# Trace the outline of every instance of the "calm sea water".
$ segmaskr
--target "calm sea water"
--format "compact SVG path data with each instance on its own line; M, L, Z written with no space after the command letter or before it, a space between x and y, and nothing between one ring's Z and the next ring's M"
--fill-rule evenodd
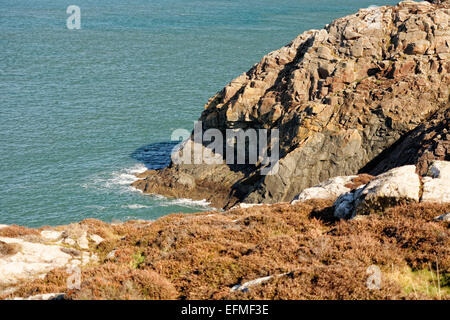
M0 223L33 226L65 224L92 217L104 220L151 219L173 212L190 212L207 209L204 203L145 195L129 188L134 172L163 166L168 162L171 145L167 143L173 130L179 128L191 129L208 98L235 77L247 70L265 54L286 44L303 31L313 28L321 28L335 18L354 12L359 8L374 5L392 4L397 1L359 0L245 0L203 1L180 0L110 0L106 1L82 0L59 1L51 0L0 0ZM81 9L81 30L67 30L66 25L66 7L77 4Z

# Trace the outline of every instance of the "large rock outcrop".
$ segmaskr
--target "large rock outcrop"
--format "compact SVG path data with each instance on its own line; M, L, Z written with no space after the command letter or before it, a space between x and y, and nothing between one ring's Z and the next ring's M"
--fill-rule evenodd
M420 192L421 184L419 176L415 173L416 169L414 165L408 165L392 169L376 177L367 184L351 192L341 195L336 201L334 205L335 209L335 216L341 218L350 218L356 215L364 215L379 212L383 212L386 208L393 207L400 204L405 204L413 202L419 202L420 198Z
M358 215L365 215L373 213L384 212L389 208L410 203L450 204L450 161L432 161L426 174L419 176L415 165L408 165L397 167L375 177L367 175L335 177L313 187L306 189L296 197L292 204L303 202L313 199L325 199L334 200L334 215L338 218L350 219ZM447 219L444 215L441 219Z
M311 30L300 35L286 46L269 54L247 72L235 79L207 102L200 119L203 123L203 131L213 127L222 131L235 128L278 129L280 133L280 150L279 171L274 175L261 175L262 165L224 165L181 165L173 163L163 170L145 172L134 185L145 192L198 199L206 199L216 206L231 206L240 201L252 203L270 203L291 200L304 189L335 176L353 175L359 172L378 174L396 166L402 161L413 164L423 161L428 163L433 159L448 159L448 115L450 75L450 2L445 0L438 3L404 1L397 5L362 9L358 13L336 20L321 30ZM408 160L399 160L382 152L387 149L413 143L420 137L428 141L429 130L438 132L432 139L434 148L432 152L421 143L416 147L424 152L414 151ZM437 119L433 124L427 121Z
M338 218L350 219L358 215L365 215L373 213L385 212L389 208L410 203L445 204L450 203L450 161L433 160L424 176L418 176L416 166L408 165L397 167L375 177L369 175L349 176L342 176L333 178L305 190L295 197L291 204L313 200L324 199L333 200L334 216ZM436 220L442 220L449 219L445 214Z

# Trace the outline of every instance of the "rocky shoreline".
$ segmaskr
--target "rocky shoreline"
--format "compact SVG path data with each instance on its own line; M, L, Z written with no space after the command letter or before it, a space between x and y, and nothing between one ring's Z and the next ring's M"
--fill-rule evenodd
M174 214L152 221L133 221L111 224L92 219L65 226L30 229L18 226L0 225L0 299L182 299L260 298L301 299L309 298L346 299L387 298L392 299L450 299L450 162L433 160L424 176L419 176L415 165L397 167L377 176L366 175L340 176L325 181L298 194L292 202L269 205L242 203L229 210L192 214ZM381 267L388 280L388 286L378 291L364 290L363 265ZM304 271L312 277L318 270L322 272L318 279L336 280L333 276L339 275L339 287L350 291L343 293L336 287L311 283L305 286ZM357 274L348 270L346 263L359 265ZM271 294L274 285L279 294ZM274 259L273 250L277 252L278 258ZM355 284L354 277L362 282ZM432 281L439 278L439 285ZM292 286L299 287L290 292Z
M111 224L92 219L65 226L32 229L16 226L3 226L0 230L0 299L27 299L31 300L64 299L450 299L450 241L449 162L436 162L431 165L431 176L420 180L413 166L399 167L375 177L367 176L338 177L305 190L291 203L247 205L241 204L230 210L185 214L172 214L153 221L133 221ZM377 268L382 275L380 288L373 290L367 287L367 271ZM436 188L445 196L438 201L425 199L425 192Z
M18 226L0 225L0 299L184 299L247 299L251 298L292 299L318 298L333 299L418 299L450 299L450 162L433 160L424 176L419 176L414 165L397 167L377 176L361 175L335 177L302 191L292 202L268 205L242 203L229 210L192 214L174 214L152 221L133 221L111 224L92 219L65 226L30 229ZM382 268L388 286L376 291L364 289L364 266ZM319 271L323 272L317 279L336 281L332 274L340 278L339 287L350 291L343 293L333 286L311 283L305 286L304 271L309 278ZM358 273L350 272L345 264L358 265ZM278 258L274 259L273 250L277 252ZM277 294L271 293L275 286ZM290 292L292 286L299 288ZM354 277L361 282L355 284Z

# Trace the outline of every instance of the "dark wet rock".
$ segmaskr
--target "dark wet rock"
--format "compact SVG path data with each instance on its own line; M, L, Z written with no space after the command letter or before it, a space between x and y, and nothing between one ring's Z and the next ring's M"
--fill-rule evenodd
M427 121L425 121L409 133L404 136L391 147L384 151L380 156L373 160L371 164L367 165L367 171L375 175L395 167L411 164L416 164L418 173L423 176L428 170L429 166L433 160L443 160L450 161L450 128L449 124L450 118L450 108L439 110Z

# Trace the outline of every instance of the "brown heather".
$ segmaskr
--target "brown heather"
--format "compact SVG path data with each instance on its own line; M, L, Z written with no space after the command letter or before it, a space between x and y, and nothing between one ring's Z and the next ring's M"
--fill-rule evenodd
M39 235L39 231L35 229L31 229L21 226L15 225L11 225L0 229L0 237L9 237L11 238L28 236Z
M134 221L113 225L90 219L81 223L91 233L99 234L107 240L90 249L100 257L100 263L83 267L81 290L68 291L66 287L67 275L64 270L54 270L42 280L36 280L21 284L13 296L26 296L44 293L63 292L71 299L450 299L450 251L449 223L432 221L435 216L450 211L450 205L413 204L392 208L379 215L362 216L350 221L334 221L329 201L311 201L298 205L280 204L217 212L190 214L173 214L151 222ZM382 271L381 289L369 290L366 285L368 275L365 270L371 265L377 265ZM230 292L232 286L262 277L284 274L252 287L248 292Z

